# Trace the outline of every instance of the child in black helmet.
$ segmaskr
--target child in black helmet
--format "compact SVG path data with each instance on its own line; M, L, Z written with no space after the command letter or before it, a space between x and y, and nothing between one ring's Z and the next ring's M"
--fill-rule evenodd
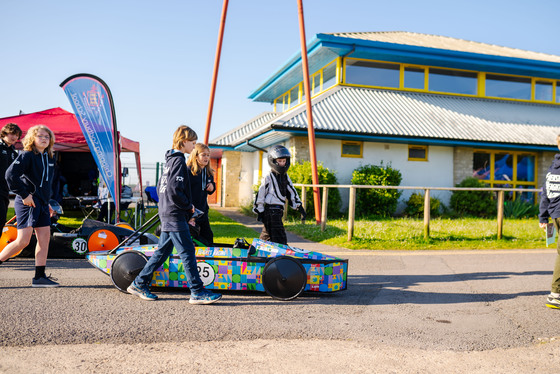
M287 240L285 231L282 220L285 202L288 201L290 206L300 212L302 221L306 218L306 213L291 180L287 174L290 164L290 152L284 146L278 145L272 148L268 153L268 162L271 168L271 172L264 178L255 199L253 210L257 215L257 220L265 224L259 239L283 244L287 244Z

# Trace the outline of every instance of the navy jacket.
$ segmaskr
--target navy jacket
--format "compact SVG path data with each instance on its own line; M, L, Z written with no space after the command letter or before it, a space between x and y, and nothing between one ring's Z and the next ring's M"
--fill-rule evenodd
M9 146L0 138L0 175L5 176L6 171L11 164L16 158L18 154L13 145ZM7 183L6 178L0 178L0 196L5 198L9 197L9 188Z
M547 223L549 218L560 218L560 154L556 154L551 166L549 168L546 175L546 180L543 186L541 196L539 220L540 223Z
M35 153L32 151L22 151L15 160L8 168L5 175L9 188L23 199L32 194L35 201L39 200L43 204L48 204L51 194L51 189L54 172L54 167L55 163L54 159L49 157L47 152L42 153Z
M187 171L186 160L183 153L175 150L170 150L166 152L166 163L163 169L163 173L158 184L158 193L159 203L158 205L159 215L162 225L162 231L180 231L188 228L187 223L192 214L191 191Z
M213 177L206 172L206 169L202 169L197 175L193 175L191 169L187 165L188 174L190 181L191 192L192 200L193 205L198 209L206 213L207 213L209 208L207 201L207 196L212 194L216 191L216 186ZM214 190L210 193L204 188L209 184L213 184Z

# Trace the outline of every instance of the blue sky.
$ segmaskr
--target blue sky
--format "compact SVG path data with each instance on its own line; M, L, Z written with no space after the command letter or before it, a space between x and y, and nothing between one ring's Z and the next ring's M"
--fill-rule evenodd
M73 111L59 84L66 78L77 73L89 73L99 76L109 85L114 99L118 128L125 137L141 142L141 160L147 164L162 161L165 150L170 147L172 134L178 125L187 124L197 131L201 140L204 135L210 89L222 4L222 0L178 0L144 1L118 0L78 1L0 0L0 117L4 117L59 107ZM402 0L398 1L358 0L304 0L307 41L318 33L367 31L407 31L440 35L546 53L560 55L559 26L560 3L556 0L472 0L468 2ZM300 49L297 0L230 0L210 138L214 138L271 108L268 104L250 102L246 97Z

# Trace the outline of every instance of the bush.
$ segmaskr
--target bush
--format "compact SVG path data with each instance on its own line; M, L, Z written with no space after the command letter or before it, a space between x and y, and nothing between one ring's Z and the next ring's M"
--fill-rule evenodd
M458 214L464 216L487 217L496 216L496 203L493 199L493 195L491 191L482 191L478 192L474 191L453 191L450 201L450 207ZM460 183L455 186L458 187L481 188L488 186L481 181L472 177L468 177Z
M405 210L406 215L413 217L423 217L424 211L424 203L425 195L420 193L413 193L409 198L407 202L407 206ZM430 213L431 217L435 217L439 215L442 205L441 201L438 199L430 196Z
M367 189L361 188L357 189L356 200L356 215L359 217L387 217L391 216L395 213L399 198L403 192L395 189L386 190L382 189ZM378 185L399 186L402 180L402 174L397 170L392 168L390 164L384 167L382 160L380 165L367 165L361 166L353 171L351 183L357 185Z
M295 163L289 167L288 174L293 183L309 184L313 184L312 177L311 162L306 161L302 163ZM329 188L328 192L327 213L327 217L335 217L340 216L341 199L339 190L335 188ZM328 169L319 162L317 166L317 169L319 184L338 184L335 172ZM306 190L306 211L310 221L314 216L314 208L313 189L308 187ZM299 213L289 208L288 212L289 216L299 217ZM296 187L296 188L301 199L301 187ZM320 189L321 193L322 198L322 189Z
M504 216L507 218L513 218L517 219L526 218L534 218L538 216L539 212L539 206L530 202L517 198L516 200L510 201L506 201L504 204Z

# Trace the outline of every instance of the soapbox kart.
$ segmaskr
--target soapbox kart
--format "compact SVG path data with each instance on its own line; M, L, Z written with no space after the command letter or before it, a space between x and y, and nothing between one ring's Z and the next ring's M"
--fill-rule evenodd
M129 224L121 222L114 225L90 219L85 219L80 227L76 229L63 225L58 222L59 216L64 214L62 207L56 201L52 200L49 203L54 211L51 217L51 234L48 257L51 258L84 258L89 249L94 250L107 250L113 248L126 238L135 239L128 242L139 244L155 244L159 241L156 236L148 233L138 234L131 236L134 232L133 228ZM0 239L0 253L7 244L15 240L17 237L16 215L6 223L4 227ZM33 235L29 244L23 250L15 254L11 257L34 257L35 252L36 240L35 236Z
M214 290L245 290L265 292L275 299L290 300L295 298L305 291L329 293L346 289L348 260L280 244L254 239L250 245L246 240L239 238L234 245L215 244L211 247L196 247L196 256L200 275L205 287ZM126 240L111 250L90 250L86 255L87 260L95 267L111 277L112 284L123 293L147 263L149 257L157 250L157 245L128 245ZM172 256L154 273L151 287L189 288L182 263L174 248Z

